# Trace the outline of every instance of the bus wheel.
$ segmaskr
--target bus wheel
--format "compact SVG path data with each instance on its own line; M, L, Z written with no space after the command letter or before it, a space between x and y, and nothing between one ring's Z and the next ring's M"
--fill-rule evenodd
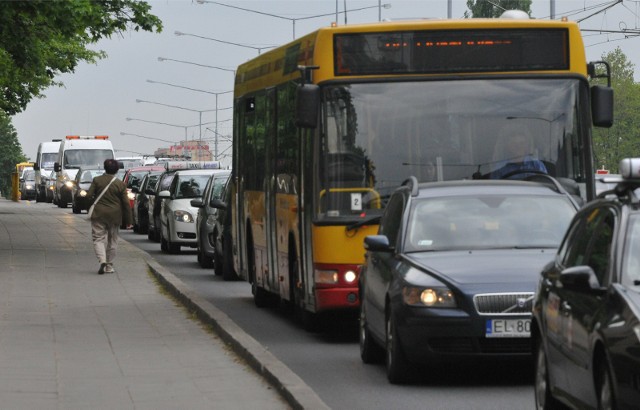
M256 276L255 251L252 242L248 240L247 247L247 257L248 261L249 275L252 287L252 293L254 298L254 302L257 307L261 308L270 306L269 295L267 291L263 288L258 286ZM248 239L252 238L249 235Z

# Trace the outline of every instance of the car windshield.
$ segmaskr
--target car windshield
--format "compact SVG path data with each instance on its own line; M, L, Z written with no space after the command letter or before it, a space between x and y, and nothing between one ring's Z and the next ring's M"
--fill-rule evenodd
M196 198L202 196L202 192L210 177L210 175L179 175L175 190L175 198Z
M95 169L97 170L87 170L82 173L80 181L82 183L91 183L93 180L93 178L104 174L104 170L100 169Z
M628 229L626 234L624 258L622 266L623 266L620 281L627 286L640 286L640 254L637 250L640 245L640 214L633 214L629 219Z
M29 171L25 171L24 175L24 179L27 180L35 180L35 171L31 170L27 170Z
M130 172L127 183L127 188L138 187L139 187L142 179L145 175L149 173L149 171L133 171L135 172Z
M465 250L508 248L557 248L569 223L576 211L570 201L566 197L540 196L528 196L484 195L482 196L458 196L431 198L415 200L410 214L405 245L405 252L426 251Z

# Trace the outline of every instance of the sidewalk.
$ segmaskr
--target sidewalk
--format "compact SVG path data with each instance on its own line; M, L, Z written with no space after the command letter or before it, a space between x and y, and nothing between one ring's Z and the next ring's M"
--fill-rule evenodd
M97 275L98 264L93 251L87 214L73 215L69 209L60 209L48 204L0 199L0 408L7 409L283 409L301 406L280 392L281 386L273 387L215 334L203 326L161 289L147 264L154 265L156 275L163 269L144 252L124 241L120 241L114 274ZM184 288L182 283L171 283L177 288ZM178 279L167 273L172 282ZM294 386L284 390L296 391Z

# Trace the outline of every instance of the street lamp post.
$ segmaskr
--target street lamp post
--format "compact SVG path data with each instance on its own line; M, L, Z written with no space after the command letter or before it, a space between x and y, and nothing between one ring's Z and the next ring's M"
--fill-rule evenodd
M163 125L179 128L183 128L184 130L185 136L185 140L187 140L187 129L192 126L188 126L180 125L156 121L147 120L135 118L128 117L124 119L127 121L137 121L147 123Z
M158 61L162 62L166 61L170 61L175 62L187 64L194 65L207 68L216 69L218 70L230 72L235 76L236 71L233 69L226 68L222 67L207 65L198 63L175 59L163 57L158 57Z
M293 39L296 39L295 30L295 23L299 20L304 20L322 17L333 16L335 13L328 13L310 16L295 18L288 17L265 12L244 8L209 0L197 0L197 3L202 4L207 3L240 10L271 17L279 19L292 21ZM391 4L379 4L376 6L370 6L349 10L343 10L342 12L338 12L338 6L336 0L336 10L335 14L336 18L336 25L338 18L338 14L343 13L346 20L346 13L349 12L359 11L367 9L378 8L379 12L379 20L381 20L381 8L387 9L391 7Z
M231 93L233 92L233 90L218 92L209 91L191 88L173 84L151 80L148 79L147 82L152 83L160 84L173 87L186 89L188 90L210 94L215 95L215 109L211 110L205 110L200 113L200 119L202 112L206 112L215 111L215 115L216 131L218 127L218 115L219 111L224 110L231 109L232 107L219 108L218 97L220 95ZM218 142L216 139L214 142L214 159L217 160L217 150ZM202 137L202 131L200 127L200 140ZM165 104L155 103L161 105L167 105ZM191 111L197 111L196 109Z
M172 105L158 102L150 101L146 100L136 99L136 103L145 103L163 106L187 111L194 112L198 113L199 117L199 139L201 144L202 134L202 112L210 112L217 111L216 109L202 110L197 110L180 106Z
M249 48L259 51L258 52L259 55L263 49L268 49L278 47L274 45L272 46L258 47L250 45L221 40L194 34L181 32L182 31L176 31L173 33L177 36L189 36L207 40L218 42L224 44L232 45L240 47Z
M133 136L141 138L156 140L164 142L166 142L174 144L176 142L172 141L163 139L152 137L131 133L124 132L120 132L120 135L123 136ZM127 120L134 120L132 119L128 118Z

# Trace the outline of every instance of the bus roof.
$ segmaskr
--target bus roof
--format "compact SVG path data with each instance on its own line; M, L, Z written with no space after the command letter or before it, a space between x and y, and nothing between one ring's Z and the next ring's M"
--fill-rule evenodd
M352 77L348 76L335 76L334 37L338 35L348 35L381 33L440 32L466 32L470 33L480 30L494 30L503 32L507 29L522 30L562 30L567 33L569 38L561 45L566 48L566 70L555 69L543 70L545 74L571 73L587 77L586 58L578 23L569 21L555 21L546 20L497 18L499 19L456 19L410 20L347 25L334 27L324 27L277 48L265 52L255 58L240 65L237 70L234 95L238 97L250 92L264 88L268 85L279 84L300 78L299 65L310 66L315 65L319 68L313 72L313 83L320 83L325 81ZM452 71L448 74L474 74L473 70L467 71ZM418 76L433 75L418 72L401 74ZM354 77L371 79L371 75L359 75ZM387 77L397 76L397 73L387 73ZM398 48L406 48L412 45L402 44ZM541 41L539 47L549 47ZM519 70L516 74L523 74L527 70ZM378 78L384 75L376 74Z

